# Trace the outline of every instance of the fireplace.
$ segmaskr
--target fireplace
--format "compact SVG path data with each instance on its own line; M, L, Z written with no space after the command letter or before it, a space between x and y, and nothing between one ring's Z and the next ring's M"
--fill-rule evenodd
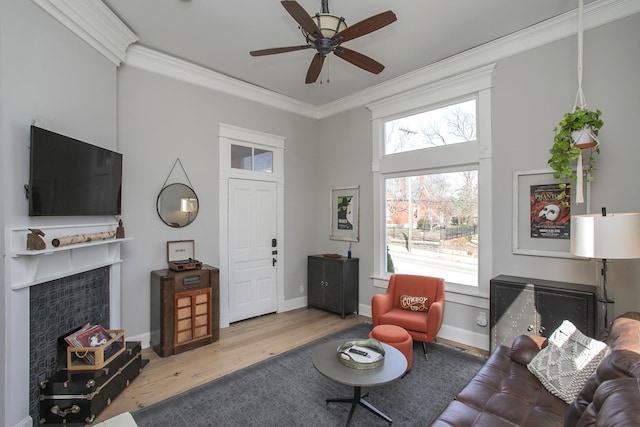
M6 229L6 259L5 324L6 338L4 375L5 379L0 397L3 401L5 412L0 414L0 425L16 427L32 427L36 418L32 418L37 407L33 403L37 382L47 378L48 369L55 364L50 355L32 354L31 350L58 338L69 330L88 322L99 323L112 329L120 329L121 283L121 244L130 238L105 240L71 245L64 247L29 251L25 249L26 236L29 232L28 227ZM117 228L118 223L111 223L37 227L46 233L47 240L59 237L93 233ZM62 298L62 305L46 314L57 323L62 322L62 332L56 331L36 332L31 336L32 321L39 323L48 322L49 318L43 320L41 305L49 293ZM74 299L78 302L89 299L88 292L101 293L99 307L89 309L66 306ZM79 316L79 322L69 317L72 311ZM91 312L84 317L81 312L85 309ZM76 297L77 292L84 293L81 298ZM31 366L31 357L36 365ZM36 307L32 309L32 301Z
M39 389L38 384L56 373L58 366L64 365L65 360L58 360L58 338L87 323L100 324L106 328L110 328L109 319L109 267L104 267L30 287L30 335L29 414L37 424L39 416Z

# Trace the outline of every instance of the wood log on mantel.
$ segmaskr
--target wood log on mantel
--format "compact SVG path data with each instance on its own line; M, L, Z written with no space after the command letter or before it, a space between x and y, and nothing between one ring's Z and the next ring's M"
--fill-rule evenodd
M52 245L56 247L80 243L84 243L97 240L104 240L115 237L117 231L113 230L111 231L101 232L97 233L85 234L70 236L56 238L52 240Z

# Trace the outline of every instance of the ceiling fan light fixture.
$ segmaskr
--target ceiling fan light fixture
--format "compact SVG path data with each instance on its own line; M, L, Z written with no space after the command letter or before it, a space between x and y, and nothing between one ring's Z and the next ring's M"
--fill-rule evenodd
M315 15L311 16L315 23L322 33L322 37L331 39L338 33L346 29L347 25L344 18L328 13L318 13ZM314 35L307 32L301 28L301 30L306 39L307 43L313 46L317 38Z
M322 12L311 16L296 0L282 0L281 4L298 24L307 43L303 45L256 50L249 52L251 56L262 56L302 50L312 48L316 51L309 66L305 79L306 85L316 82L320 74L327 55L333 53L342 59L364 70L378 75L384 69L384 65L365 55L342 46L341 44L380 29L396 21L397 17L391 10L383 12L360 21L348 27L344 18L329 14L328 0L321 0Z

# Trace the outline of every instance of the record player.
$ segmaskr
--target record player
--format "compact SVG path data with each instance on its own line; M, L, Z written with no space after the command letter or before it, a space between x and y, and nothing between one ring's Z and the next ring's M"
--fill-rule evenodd
M167 241L167 261L170 270L177 271L194 270L202 268L202 262L195 259L195 251L194 240L182 240L178 241Z

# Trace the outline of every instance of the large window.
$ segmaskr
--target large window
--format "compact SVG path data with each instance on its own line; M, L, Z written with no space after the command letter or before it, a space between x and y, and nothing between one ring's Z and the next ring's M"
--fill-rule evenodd
M453 158L449 165L454 171L442 173L426 168L424 173L417 175L413 172L400 171L400 176L385 177L386 249L386 273L422 274L428 271L430 275L447 278L456 283L475 286L477 282L478 262L478 181L477 166L458 165ZM445 106L432 108L422 112L384 121L384 138L385 156L420 150L433 150L437 148L476 140L476 98L458 101Z
M427 268L432 276L445 277L456 283L475 286L477 282L478 258L478 178L477 169L464 171L385 178L386 210L386 271L392 273L423 274Z
M454 77L389 100L384 100L368 106L373 114L374 146L373 169L374 203L374 284L385 287L389 275L393 272L443 277L447 283L447 289L474 294L487 294L490 275L491 214L490 78L493 67L487 67L463 76Z

